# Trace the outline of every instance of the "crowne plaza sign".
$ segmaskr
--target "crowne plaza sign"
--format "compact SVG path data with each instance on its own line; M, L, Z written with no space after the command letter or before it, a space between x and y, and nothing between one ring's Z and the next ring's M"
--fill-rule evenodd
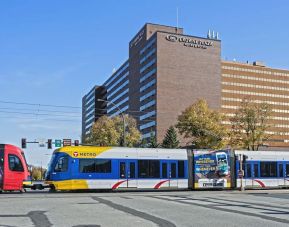
M183 43L184 46L189 47L205 49L212 46L213 44L213 42L211 41L205 41L198 39L176 35L167 35L165 39L171 42L176 42Z

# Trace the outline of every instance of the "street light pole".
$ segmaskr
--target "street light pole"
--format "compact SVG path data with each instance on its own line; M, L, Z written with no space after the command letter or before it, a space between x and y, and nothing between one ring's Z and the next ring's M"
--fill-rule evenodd
M126 132L126 127L125 118L123 113L119 107L114 103L110 101L102 99L97 99L97 101L101 101L103 102L110 103L115 107L117 108L120 113L121 116L123 121L123 147L127 146L126 145L126 138L125 140Z

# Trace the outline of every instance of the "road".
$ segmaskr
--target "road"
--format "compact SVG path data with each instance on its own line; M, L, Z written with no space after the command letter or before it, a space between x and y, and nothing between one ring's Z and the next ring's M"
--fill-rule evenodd
M76 227L85 226L115 226L119 227L126 226L148 227L153 226L162 226L166 227L181 226L251 226L249 227L258 226L262 227L271 226L289 226L289 190L271 190L269 191L248 191L244 192L232 191L178 191L156 192L124 192L102 193L97 192L83 193L49 193L45 191L37 192L29 192L21 194L13 193L0 194L0 226L10 227L13 226L53 226L62 227L72 226Z

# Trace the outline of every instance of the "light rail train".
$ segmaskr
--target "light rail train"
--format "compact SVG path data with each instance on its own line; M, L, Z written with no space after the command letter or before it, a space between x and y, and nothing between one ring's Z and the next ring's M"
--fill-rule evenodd
M114 190L125 189L203 189L219 188L230 189L243 187L248 188L289 187L289 152L267 151L233 151L229 150L209 151L206 150L194 151L183 149L136 148L108 147L80 146L72 146L70 147L65 147L55 150L50 161L45 178L51 189L56 190L102 189ZM241 159L244 159L242 166L242 170L244 170L244 176L241 175Z
M28 166L26 162L24 152L19 148L15 146L7 144L0 144L0 193L3 191L23 191L23 183L26 179L27 180L30 175L28 170Z

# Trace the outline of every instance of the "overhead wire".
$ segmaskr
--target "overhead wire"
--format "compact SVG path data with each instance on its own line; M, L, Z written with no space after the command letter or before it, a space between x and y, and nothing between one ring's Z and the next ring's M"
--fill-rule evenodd
M7 101L0 100L0 103L10 104L21 105L37 106L49 107L62 108L68 108L77 109L81 109L81 107L72 106L60 105L43 104L37 103L20 102Z
M77 117L77 118L81 116L68 115L58 114L52 114L38 113L26 112L10 111L1 111L0 109L0 113L18 114L30 115L41 116L55 116L70 117Z

